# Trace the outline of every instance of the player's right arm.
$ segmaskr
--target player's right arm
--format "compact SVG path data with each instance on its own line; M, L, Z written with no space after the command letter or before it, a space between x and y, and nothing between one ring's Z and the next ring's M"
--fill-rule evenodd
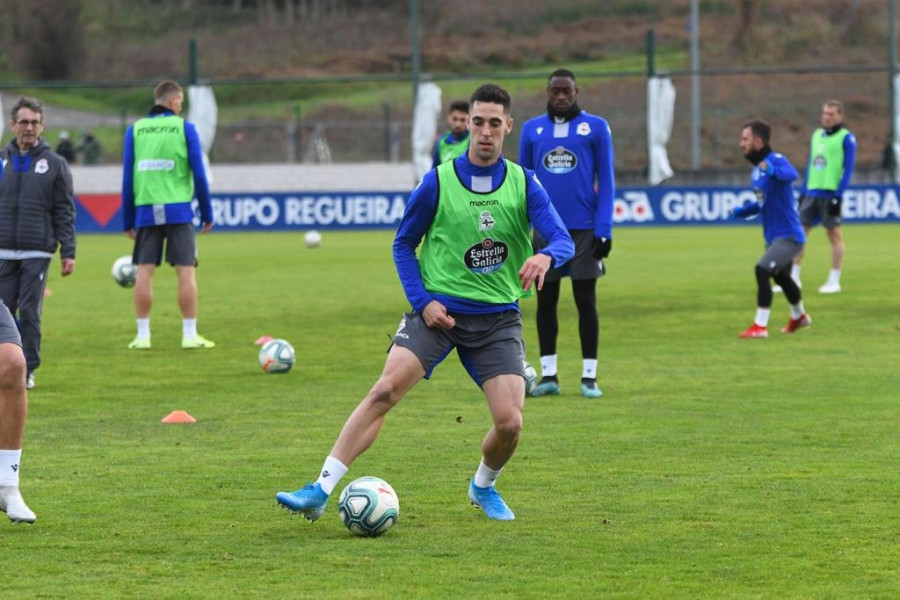
M126 131L123 144L123 168L121 197L123 221L123 230L128 234L133 235L133 231L135 227L135 211L133 181L134 177L134 149L133 126L129 126Z
M416 251L436 215L439 189L435 170L431 170L424 177L422 181L412 192L397 230L393 244L393 258L406 296L412 308L423 315L426 308L435 299L424 287Z

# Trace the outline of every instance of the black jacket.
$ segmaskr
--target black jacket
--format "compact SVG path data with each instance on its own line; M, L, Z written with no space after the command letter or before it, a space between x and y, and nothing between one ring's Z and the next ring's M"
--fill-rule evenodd
M54 254L59 247L62 258L75 258L76 243L75 224L75 208L72 176L66 161L52 150L43 139L25 155L20 155L15 139L0 151L0 159L3 163L3 174L0 180L0 250L37 250Z

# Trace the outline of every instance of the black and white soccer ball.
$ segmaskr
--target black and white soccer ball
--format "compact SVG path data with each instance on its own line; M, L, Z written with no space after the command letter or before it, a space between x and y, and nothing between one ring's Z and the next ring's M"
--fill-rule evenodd
M137 266L133 264L131 255L127 256L123 256L115 260L111 271L113 279L121 286L126 288L135 286L137 271Z
M258 355L260 367L267 373L285 373L291 370L295 362L295 352L290 343L283 339L272 339L264 344L261 348Z
M316 248L321 244L322 240L322 236L319 232L314 230L311 230L306 232L304 236L304 241L305 245L309 248Z
M539 383L538 375L534 367L527 361L523 361L525 384L525 390L526 396L530 395Z
M366 537L376 537L383 534L393 527L399 517L399 500L393 488L386 482L378 477L366 476L353 481L344 488L340 495L338 507L341 520L348 529L356 535Z

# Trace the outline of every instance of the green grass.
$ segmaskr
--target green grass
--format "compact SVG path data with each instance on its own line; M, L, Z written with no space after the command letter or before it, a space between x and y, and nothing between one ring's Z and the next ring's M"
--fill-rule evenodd
M389 480L401 499L400 522L379 539L355 539L340 524L334 504L315 525L274 508L273 494L313 479L344 420L380 372L388 342L406 305L390 257L391 232L325 233L321 249L304 249L301 234L210 234L200 240L201 332L219 343L213 351L182 351L173 274L163 268L157 276L151 352L126 351L134 330L130 292L113 284L108 268L130 245L123 236L81 236L76 274L64 280L52 273L44 315L43 365L32 393L22 472L22 493L39 517L34 527L0 524L5 574L0 588L8 598L85 597L568 598L783 598L895 597L900 587L900 454L897 349L900 345L896 225L849 225L843 294L823 297L813 292L827 272L827 244L821 231L812 236L805 265L806 305L815 322L811 329L758 341L736 338L752 319L755 301L753 266L763 248L759 229L750 227L618 229L608 276L599 283L602 398L591 402L579 397L580 357L572 294L565 288L560 309L561 397L528 400L522 443L498 484L518 518L512 523L489 522L465 500L489 418L482 396L452 356L391 413L376 444L354 464L346 480L371 473ZM287 338L297 349L298 363L287 375L265 375L257 367L255 339L264 334ZM537 363L533 298L523 302L529 359ZM172 410L187 410L198 419L195 425L163 425L159 420ZM785 300L776 295L772 323L774 332L789 318Z

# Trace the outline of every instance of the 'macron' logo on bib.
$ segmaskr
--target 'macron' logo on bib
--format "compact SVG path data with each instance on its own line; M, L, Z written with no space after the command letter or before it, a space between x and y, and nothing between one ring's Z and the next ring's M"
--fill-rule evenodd
M479 274L488 274L502 267L503 264L509 255L509 249L506 243L489 238L485 238L484 240L466 250L464 260L467 267L472 271Z

